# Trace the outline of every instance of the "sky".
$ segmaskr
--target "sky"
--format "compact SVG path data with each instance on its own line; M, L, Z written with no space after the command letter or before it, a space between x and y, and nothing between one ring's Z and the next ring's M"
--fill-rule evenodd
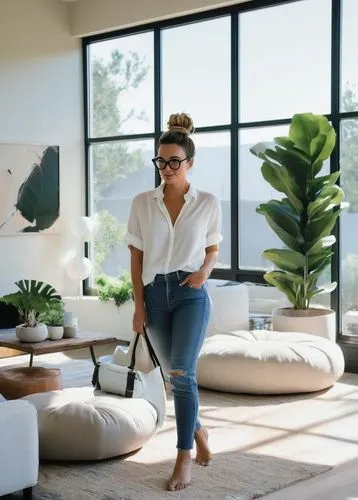
M243 122L292 117L293 113L310 111L321 114L330 112L330 62L331 0L303 0L289 4L244 13L240 15L239 63L240 73L239 91L240 101L239 120ZM230 18L226 16L221 18L163 30L162 35L163 57L162 61L163 115L163 128L170 113L184 110L193 116L195 126L221 125L230 122ZM149 68L147 76L140 86L124 94L119 102L120 108L128 111L133 107L139 112L144 110L148 120L129 120L123 129L123 133L139 133L152 132L154 127L153 32L146 32L113 40L97 43L91 46L91 57L102 57L107 61L113 48L125 53L132 51L144 57ZM358 0L343 0L342 83L350 82L350 86L358 90L358 78L356 21L358 17ZM244 132L240 140L251 143L267 140L267 131L255 129ZM218 146L227 143L225 135L216 134L205 146ZM201 146L200 136L196 136L197 142Z

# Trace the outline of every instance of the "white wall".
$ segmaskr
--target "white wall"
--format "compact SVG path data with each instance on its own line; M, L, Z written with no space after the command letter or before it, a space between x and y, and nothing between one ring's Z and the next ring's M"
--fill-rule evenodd
M83 113L82 108L82 62L80 40L70 37L67 5L59 0L0 0L0 143L55 145L60 146L60 202L63 222L69 214L76 218L84 213ZM64 230L61 235L24 234L14 237L0 236L0 295L13 289L14 280L25 278L41 279L51 283L63 293L72 294L79 288L66 278L61 261L67 251L73 249L75 243Z
M157 20L164 19L187 14L235 4L243 3L246 0L79 0L70 5L70 19L71 33L75 36L86 36L88 35L140 24Z

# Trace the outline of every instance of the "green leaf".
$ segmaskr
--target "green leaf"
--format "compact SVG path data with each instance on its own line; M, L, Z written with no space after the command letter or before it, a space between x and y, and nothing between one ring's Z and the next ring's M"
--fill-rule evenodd
M276 199L272 202L264 203L258 207L258 213L263 213L267 217L271 218L274 222L287 232L287 233L303 242L301 235L299 226L296 217L291 215L282 204L276 203Z
M312 219L318 216L323 215L327 208L332 208L340 205L344 197L343 190L339 186L335 185L328 185L323 188L318 196L315 201L309 203L308 208L308 215L310 219Z
M315 263L315 265L309 268L309 273L310 277L314 276L318 279L320 275L329 264L330 266L332 259L332 253L329 254L324 256L319 260Z
M283 243L291 249L299 252L301 251L301 247L299 243L296 238L293 237L278 225L274 222L272 218L268 216L265 216L268 223L273 230Z
M341 172L335 172L335 173L324 176L318 177L312 180L308 180L308 192L310 199L314 199L318 193L320 193L322 189L324 186L336 184L337 180L339 179L340 173Z
M333 127L329 123L328 119L324 116L316 115L318 121L321 134L325 136L325 142L322 147L321 150L316 159L311 159L315 162L328 160L334 149L336 141L336 133Z
M315 296L326 294L333 292L335 290L337 286L337 282L334 282L330 283L323 285L316 289L311 292L310 293L310 298L311 298Z
M319 239L330 234L334 227L339 213L338 212L328 213L325 215L316 219L311 220L308 224L305 232L304 237L307 243L307 251L311 249L312 247L317 241Z
M302 268L305 264L305 257L300 253L292 250L284 249L268 249L263 252L263 256L280 268L284 268L284 270L293 271Z
M312 162L314 162L319 159L320 156L323 148L326 142L326 135L322 134L319 134L318 136L312 139L310 146L310 154Z
M319 128L319 123L316 116L311 113L304 113L300 114L295 114L292 118L291 123L289 129L289 137L292 142L303 151L310 157L311 155L311 144L312 140L318 136L320 131Z
M274 137L274 142L280 146L287 149L294 149L295 145L293 141L291 141L289 137L284 136Z
M280 147L276 147L275 151L269 149L266 154L273 159L278 163L286 168L289 173L295 180L299 189L297 191L301 195L306 193L304 187L306 184L307 176L309 172L310 163L308 159L299 154L299 152L294 150L286 150Z
M29 226L22 231L27 232L38 232L48 228L55 222L59 215L59 177L58 154L58 148L48 147L45 151L39 163L34 165L31 172L24 183L20 187L17 199L16 208L26 220L36 225Z
M264 178L273 188L280 192L285 193L287 197L290 201L298 214L302 212L303 206L299 198L300 194L294 179L288 172L286 168L277 165L271 162L265 161L261 167L261 171Z
M290 303L294 304L296 299L295 295L294 284L293 280L287 277L283 272L277 271L271 271L264 274L264 279L270 284L274 286L283 292L287 297Z
M334 235L328 235L330 236L325 236L321 238L311 247L307 253L310 256L315 254L319 254L325 249L327 249L333 245L336 241L336 239Z
M322 251L322 252L309 255L307 259L308 261L308 268L309 272L311 272L320 267L321 263L325 261L327 259L329 259L329 263L331 261L331 257L333 253L329 248Z

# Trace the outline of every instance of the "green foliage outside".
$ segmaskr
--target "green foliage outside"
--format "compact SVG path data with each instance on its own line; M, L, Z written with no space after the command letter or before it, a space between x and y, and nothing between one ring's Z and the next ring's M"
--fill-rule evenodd
M116 50L111 53L111 58L109 62L96 58L92 61L92 92L93 98L92 135L96 137L105 137L121 135L123 127L126 121L135 116L141 119L146 120L145 113L136 114L133 109L124 115L118 104L119 97L126 94L130 89L137 88L145 78L148 72L148 67L145 60L133 52L125 55ZM93 182L95 210L98 214L100 230L96 237L95 246L95 276L102 274L102 265L115 248L121 244L125 231L125 224L119 224L117 219L109 212L101 208L101 202L106 199L110 188L119 178L124 178L130 173L145 166L141 149L129 148L127 141L97 143L92 149Z
M263 161L261 169L264 179L277 191L286 195L280 200L273 199L258 206L257 212L265 216L267 222L284 244L285 248L264 250L263 255L279 269L265 273L265 280L285 293L288 299L295 309L308 309L312 298L323 293L329 293L336 287L336 283L318 286L318 280L321 274L331 263L333 253L331 248L336 238L331 234L341 212L340 205L344 196L343 191L337 184L340 173L320 176L324 161L329 158L335 146L336 134L326 117L309 113L295 114L291 121L288 137L278 137L274 139L274 150L261 143L251 148L251 152Z
M26 326L32 327L36 326L40 321L41 316L51 307L56 304L58 304L62 301L61 297L52 286L41 281L29 280L22 280L15 283L15 284L19 290L17 292L5 295L0 298L0 300L6 304L15 306L17 309L22 320Z
M96 278L96 284L98 288L98 292L100 300L107 302L113 300L116 306L119 307L126 302L132 299L132 284L129 276L124 275L119 278L114 278L102 275Z

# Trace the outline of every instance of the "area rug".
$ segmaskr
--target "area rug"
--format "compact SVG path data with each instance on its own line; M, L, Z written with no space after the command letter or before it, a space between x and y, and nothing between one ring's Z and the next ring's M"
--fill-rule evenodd
M216 455L214 464L209 467L194 466L192 483L185 491L172 493L165 491L165 480L174 463L168 462L151 464L135 463L135 456L123 460L115 459L89 464L60 464L48 463L41 466L38 486L35 487L33 500L149 500L186 499L249 500L257 498L296 482L308 478L326 471L330 467L296 462L260 455L233 452ZM20 494L6 496L3 500L13 500L21 498Z

